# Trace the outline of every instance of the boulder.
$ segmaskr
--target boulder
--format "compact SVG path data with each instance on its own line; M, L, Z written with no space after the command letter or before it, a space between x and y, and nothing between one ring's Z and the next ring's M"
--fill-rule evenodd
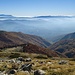
M26 71L31 71L32 65L33 64L25 64L21 66L21 70Z
M42 70L39 69L39 70L34 71L34 75L45 75L46 72Z
M25 61L23 57L18 57L17 60L21 61Z
M38 62L41 64L45 64L45 61L40 61L42 62Z
M10 62L11 63L15 63L16 62L15 59L11 59Z
M52 62L47 62L47 66L48 65L52 64Z
M30 62L31 60L31 58L27 58L26 61L26 62Z
M67 63L67 61L63 60L62 60L57 63L62 65Z
M0 71L0 75L4 75L4 73Z
M10 74L15 74L16 72L16 70L12 69L7 73Z

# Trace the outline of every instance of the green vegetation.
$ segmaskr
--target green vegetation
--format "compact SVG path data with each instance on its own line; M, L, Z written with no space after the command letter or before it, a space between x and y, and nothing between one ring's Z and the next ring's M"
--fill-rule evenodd
M20 57L20 53L10 53L12 54L8 57L11 58L16 58Z
M49 58L45 55L39 54L39 55L34 57L34 58L41 59L45 59Z

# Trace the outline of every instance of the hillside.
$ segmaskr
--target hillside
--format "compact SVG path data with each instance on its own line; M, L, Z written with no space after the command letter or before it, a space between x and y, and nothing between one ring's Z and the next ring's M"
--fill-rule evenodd
M29 43L23 46L23 52L33 53L40 54L44 54L50 57L58 57L57 53L56 53L53 51L47 48L43 48L36 45L34 45Z
M0 72L1 70L0 75L36 75L34 74L37 70L40 74L39 74L37 75L41 75L41 74L41 73L45 73L46 74L42 74L43 75L75 75L75 59L71 58L73 59L69 58L68 59L64 58L58 58L54 57L52 58L45 56L47 55L39 54L31 53L17 52L0 52ZM6 58L7 57L9 58ZM39 70L41 71L38 71Z
M60 53L70 58L74 57L73 58L75 57L75 39L70 39L68 40L62 40L58 42L57 42L54 44L50 46L50 49Z
M64 40L69 39L67 40L71 39L75 39L75 32L73 33L71 33L64 36L61 40Z
M12 32L0 31L0 48L2 48L6 47L19 45L27 43L31 43L42 47L47 47L51 44L50 43L46 41L47 40L40 38L42 37L32 35L24 34L20 32Z
M54 37L51 39L53 43L57 42L63 38L66 34L62 34L64 35L61 35Z
M66 35L59 41L50 46L50 49L60 53L70 58L71 57L75 57L75 32L73 33L71 33Z

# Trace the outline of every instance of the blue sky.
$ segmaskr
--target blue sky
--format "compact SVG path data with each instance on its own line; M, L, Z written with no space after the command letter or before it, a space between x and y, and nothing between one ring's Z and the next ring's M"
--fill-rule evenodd
M16 16L30 16L45 15L75 15L75 0L0 0L0 14L10 14Z

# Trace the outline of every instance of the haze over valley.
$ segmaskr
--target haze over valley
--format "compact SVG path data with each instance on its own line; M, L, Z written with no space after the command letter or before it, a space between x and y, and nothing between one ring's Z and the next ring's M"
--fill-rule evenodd
M53 41L55 39L52 39L69 33L75 32L75 16L43 16L29 17L16 17L11 15L7 15L1 14L0 17L0 30L10 31L23 32L23 33L35 35L40 36L43 38L44 38L49 41Z

